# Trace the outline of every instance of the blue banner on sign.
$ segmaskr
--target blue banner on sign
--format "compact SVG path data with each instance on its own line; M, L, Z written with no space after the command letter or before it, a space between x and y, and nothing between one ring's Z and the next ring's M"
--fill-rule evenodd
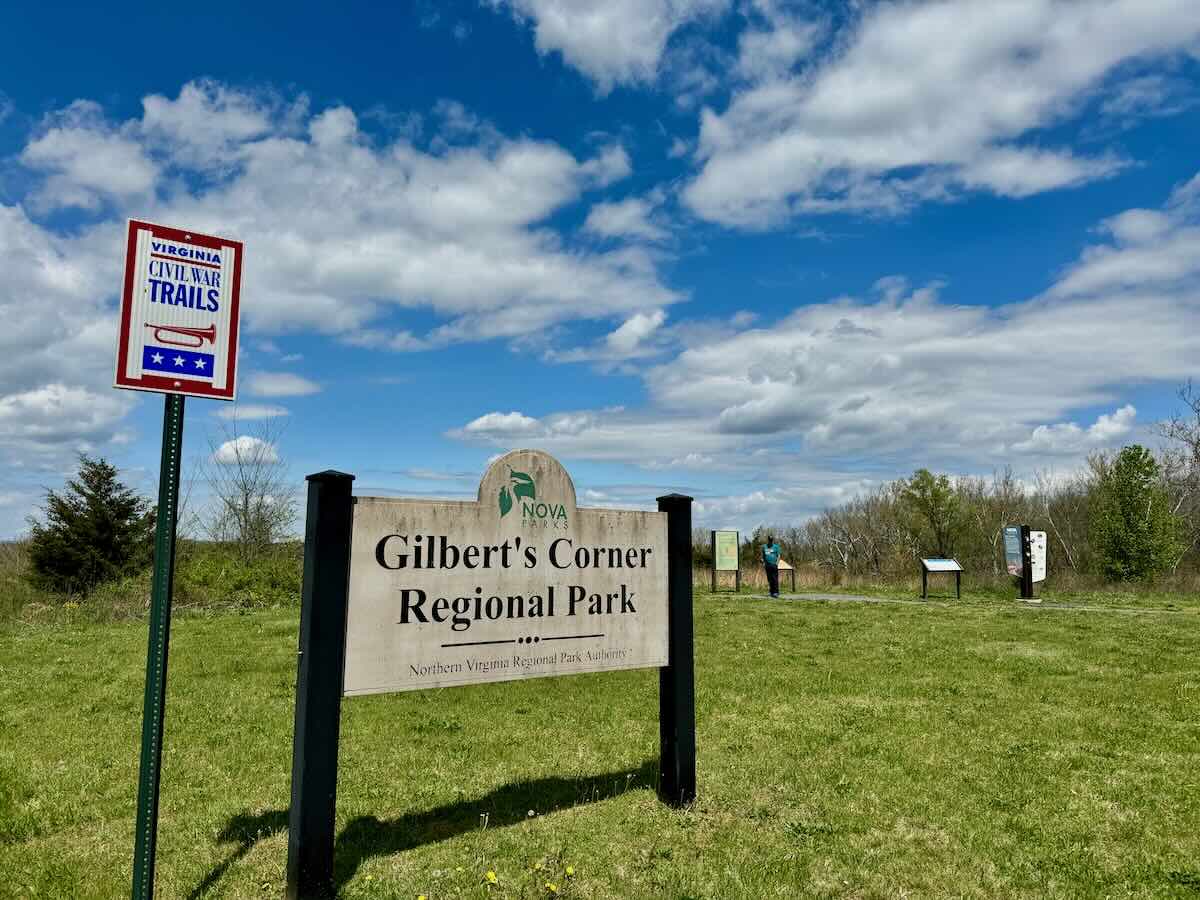
M143 352L142 367L144 371L158 372L192 378L213 379L215 355L182 349L145 345Z

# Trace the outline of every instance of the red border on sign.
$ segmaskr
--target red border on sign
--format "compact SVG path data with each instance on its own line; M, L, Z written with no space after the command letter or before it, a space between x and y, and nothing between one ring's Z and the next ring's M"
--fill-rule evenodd
M240 315L240 288L242 272L243 242L162 225L131 219L128 222L124 278L120 309L119 336L114 387L231 400L235 398L238 330ZM134 259L136 251L136 235L138 230L149 230L154 236L169 240L219 250L226 246L234 248L233 282L230 294L230 317L226 389L217 389L201 382L144 373L141 378L128 378L124 370L129 346L134 280Z

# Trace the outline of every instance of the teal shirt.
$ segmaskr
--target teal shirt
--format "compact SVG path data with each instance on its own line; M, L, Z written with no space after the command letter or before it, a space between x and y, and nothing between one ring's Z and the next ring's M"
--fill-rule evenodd
M781 555L781 549L778 543L764 545L762 552L763 562L769 566L777 566Z

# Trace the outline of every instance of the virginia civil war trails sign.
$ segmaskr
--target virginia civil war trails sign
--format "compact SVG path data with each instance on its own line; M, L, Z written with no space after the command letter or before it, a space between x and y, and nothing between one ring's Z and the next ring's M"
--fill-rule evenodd
M356 497L354 506L343 692L353 695L606 670L667 665L667 513L577 508L574 486L565 469L548 454L521 449L494 461L483 478L476 503Z
M120 315L115 387L234 400L243 244L239 241L133 220L128 225L125 272Z

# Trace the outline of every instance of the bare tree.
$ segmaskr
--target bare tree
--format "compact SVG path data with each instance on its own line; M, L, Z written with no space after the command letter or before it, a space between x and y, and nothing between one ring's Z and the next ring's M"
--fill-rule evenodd
M1026 501L1024 490L1013 474L1011 466L1007 466L1002 470L993 471L991 490L985 493L986 506L988 514L988 540L991 551L993 574L998 575L1006 571L1002 541L1004 528L1012 523Z
M277 447L283 430L273 418L258 421L248 428L240 428L236 418L209 440L211 454L200 463L201 478L212 494L210 506L200 518L203 531L211 540L233 544L244 563L251 561L289 534L296 520L298 502L296 490L289 477L287 466L279 459Z
M1162 453L1162 470L1173 512L1184 520L1187 534L1180 560L1200 542L1200 392L1190 380L1178 390L1178 396L1185 409L1158 425L1159 434L1170 444Z

